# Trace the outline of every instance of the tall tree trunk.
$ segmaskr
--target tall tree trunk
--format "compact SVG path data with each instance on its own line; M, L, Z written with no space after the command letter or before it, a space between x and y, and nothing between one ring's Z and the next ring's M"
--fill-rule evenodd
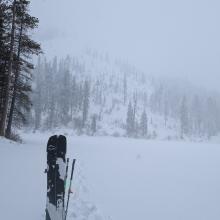
M11 33L10 50L9 68L7 73L6 76L6 80L5 97L5 102L3 108L2 118L0 126L0 136L5 136L5 130L7 118L7 115L9 107L10 88L12 72L13 64L13 54L15 39L15 23L16 5L16 0L14 0L12 10L12 22Z
M17 94L17 85L20 71L19 70L20 55L21 49L21 43L23 31L23 16L22 14L21 23L19 34L18 50L17 54L16 67L15 78L13 92L11 104L10 109L9 115L7 128L6 131L6 137L10 137L11 133L11 129L12 125L14 111L15 107L15 103Z
M21 23L19 34L19 38L18 47L17 55L16 66L15 77L12 99L10 109L8 121L6 132L6 137L10 137L11 135L11 130L13 118L15 106L15 103L17 95L17 88L18 80L20 72L19 67L20 57L21 47L21 43L23 31L23 16L22 14Z

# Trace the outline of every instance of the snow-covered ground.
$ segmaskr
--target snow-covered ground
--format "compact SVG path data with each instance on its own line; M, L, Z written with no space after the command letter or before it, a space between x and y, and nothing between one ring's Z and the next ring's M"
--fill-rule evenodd
M218 143L201 143L158 141L137 140L133 139L105 137L80 137L68 136L68 156L77 160L72 189L74 193L71 198L70 209L68 219L87 220L172 220L220 220L220 147ZM0 204L0 219L9 220L35 220L44 219L44 212L46 200L46 176L44 172L46 165L46 144L49 134L23 134L24 144L11 143L5 139L0 139L0 171L1 175L0 188L1 199Z

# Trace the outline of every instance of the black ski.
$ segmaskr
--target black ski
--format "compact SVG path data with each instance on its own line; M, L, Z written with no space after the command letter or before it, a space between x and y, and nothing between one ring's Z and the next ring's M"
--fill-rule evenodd
M47 195L46 216L46 220L63 220L65 216L64 204L65 186L65 179L66 157L65 159L66 153L66 137L61 135L60 136L56 136L56 135L49 138L47 146Z

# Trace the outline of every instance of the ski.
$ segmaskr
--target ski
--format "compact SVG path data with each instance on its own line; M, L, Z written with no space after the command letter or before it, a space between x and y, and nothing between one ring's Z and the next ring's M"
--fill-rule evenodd
M65 195L65 177L66 157L65 159L66 153L66 140L65 136L60 135L60 136L55 135L50 137L47 144L47 189L46 220L63 220L65 215L64 199Z

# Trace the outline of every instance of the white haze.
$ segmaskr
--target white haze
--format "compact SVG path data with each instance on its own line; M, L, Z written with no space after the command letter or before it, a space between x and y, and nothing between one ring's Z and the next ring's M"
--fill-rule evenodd
M100 51L108 52L114 57L118 57L126 60L142 69L147 73L158 75L166 75L186 78L196 84L210 88L218 89L220 66L220 37L219 24L220 16L219 12L220 2L216 0L187 0L183 1L167 0L156 0L152 1L142 0L56 0L33 0L31 9L33 14L40 19L40 24L36 34L36 39L41 42L46 56L51 57L56 55L61 56L74 53L88 47L94 48Z

